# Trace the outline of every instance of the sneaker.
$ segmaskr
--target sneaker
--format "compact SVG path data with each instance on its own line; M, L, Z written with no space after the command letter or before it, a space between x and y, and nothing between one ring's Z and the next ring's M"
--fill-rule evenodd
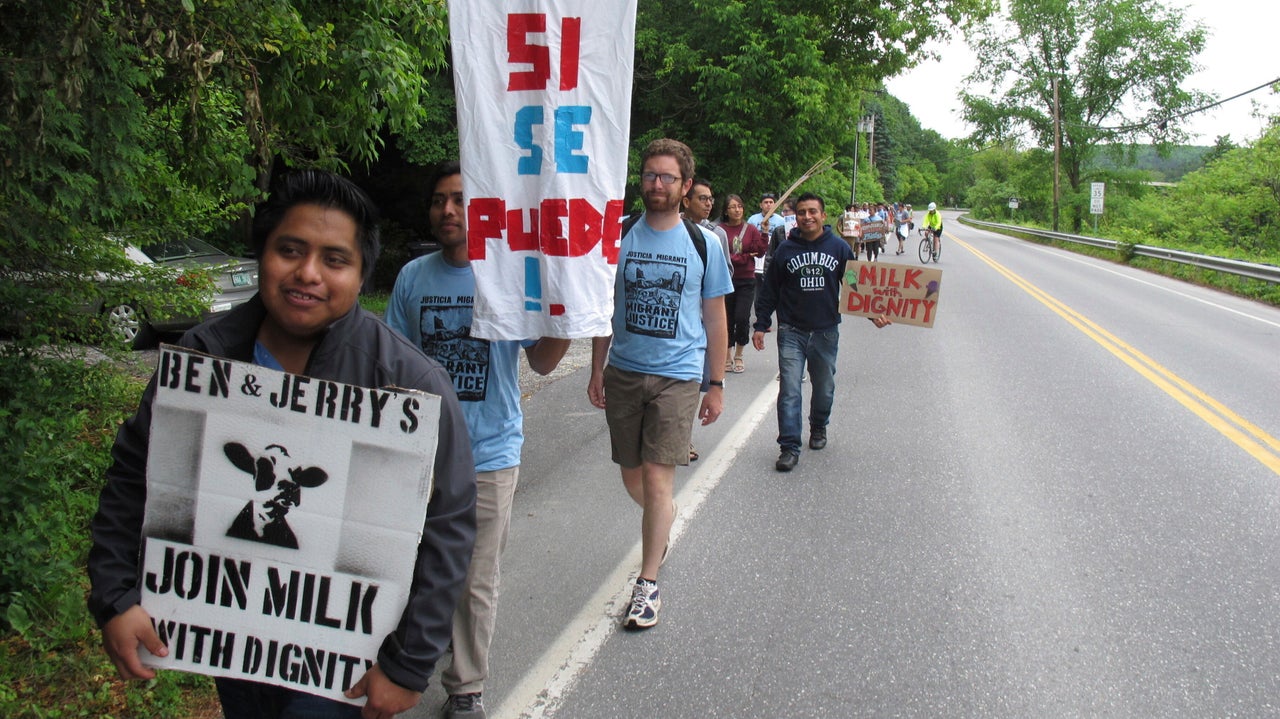
M468 693L464 694L449 695L442 708L442 715L444 719L451 719L455 718L464 719L486 719L487 716L483 704L481 693Z
M812 427L810 431L809 447L813 450L822 450L827 444L826 427Z
M789 449L783 449L775 465L776 470L780 472L789 472L797 465L799 456L797 452Z
M624 628L631 630L646 629L656 625L661 603L657 583L643 579L637 578L633 591L630 607L623 623Z
M935 263L937 262L939 258L939 254L936 253L932 255L932 259Z

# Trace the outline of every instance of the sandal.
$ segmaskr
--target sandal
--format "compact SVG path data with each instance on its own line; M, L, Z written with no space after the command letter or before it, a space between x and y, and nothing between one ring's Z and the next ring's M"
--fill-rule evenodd
M726 372L732 372L734 364L732 359L726 359L724 368Z
M700 456L692 444L690 444L689 451L689 461L694 462L698 460Z
M743 373L745 369L744 359L741 357L733 358L731 371L734 373Z

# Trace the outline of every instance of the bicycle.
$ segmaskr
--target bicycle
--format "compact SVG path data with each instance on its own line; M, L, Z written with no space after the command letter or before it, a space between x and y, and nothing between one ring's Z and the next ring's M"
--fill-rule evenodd
M921 228L920 232L923 238L920 243L918 253L920 261L926 264L932 259L935 263L940 256L941 249L939 244L935 244L935 235L933 231L928 228Z

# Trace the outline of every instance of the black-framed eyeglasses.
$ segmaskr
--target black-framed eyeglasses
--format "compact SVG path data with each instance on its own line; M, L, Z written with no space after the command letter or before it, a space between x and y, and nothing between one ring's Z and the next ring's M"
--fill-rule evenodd
M715 198L711 195L697 195L694 199L701 203L713 203Z
M658 173L646 172L641 175L642 182L651 184L659 180L663 185L670 185L681 179L679 176L663 173Z

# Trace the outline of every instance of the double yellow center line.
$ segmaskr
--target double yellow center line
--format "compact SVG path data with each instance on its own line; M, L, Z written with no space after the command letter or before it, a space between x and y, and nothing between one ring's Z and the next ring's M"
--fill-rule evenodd
M1012 272L972 246L953 237L949 238L960 245L1085 334L1251 455L1276 474L1280 476L1280 441L1237 414L1199 389L1061 302Z

